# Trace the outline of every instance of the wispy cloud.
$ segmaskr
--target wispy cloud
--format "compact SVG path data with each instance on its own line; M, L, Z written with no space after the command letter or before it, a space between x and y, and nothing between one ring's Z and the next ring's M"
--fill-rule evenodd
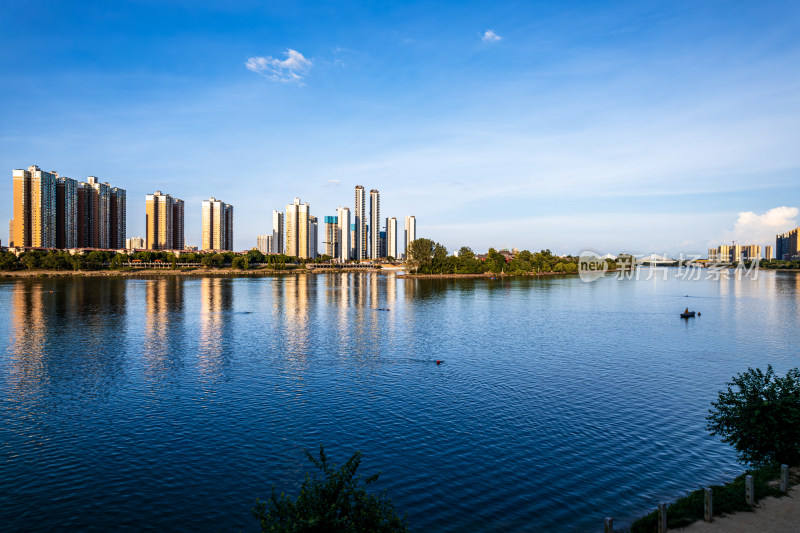
M273 81L277 81L285 83L296 83L302 85L304 77L308 74L313 64L312 61L306 58L298 51L292 49L288 49L285 53L286 59L282 60L269 56L265 57L257 56L249 58L245 64L247 69L262 75Z
M742 244L756 244L771 243L777 234L785 232L797 226L797 217L800 211L797 207L779 206L771 209L760 215L752 211L740 212L733 230L725 232L723 239L734 240Z
M488 43L492 43L499 42L503 38L497 34L491 29L485 31L481 38L483 42Z
M325 185L323 186L331 188L339 187L341 183L341 180L337 179L329 179Z

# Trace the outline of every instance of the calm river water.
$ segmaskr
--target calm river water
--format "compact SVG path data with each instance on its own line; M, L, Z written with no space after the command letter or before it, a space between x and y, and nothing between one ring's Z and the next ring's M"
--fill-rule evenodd
M607 515L624 525L665 499L741 472L731 449L706 433L704 416L717 391L737 372L771 363L780 373L800 364L800 277L792 273L760 272L758 279L684 280L670 276L621 280L610 276L588 284L576 278L489 280L409 280L385 274L328 274L264 278L58 279L0 281L0 333L6 340L0 351L0 522L4 531L129 531L142 530L253 531L257 525L249 513L256 497L267 497L271 485L294 495L310 466L303 453L323 444L332 459L341 463L356 449L363 451L362 474L381 472L380 482L415 531L598 531ZM677 316L687 306L703 314L687 322Z

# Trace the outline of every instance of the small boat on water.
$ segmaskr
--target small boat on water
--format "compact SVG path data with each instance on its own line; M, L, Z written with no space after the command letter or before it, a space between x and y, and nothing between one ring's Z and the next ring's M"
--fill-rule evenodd
M687 306L684 312L683 311L680 315L681 318L688 318L695 317L695 312L693 311L689 311Z

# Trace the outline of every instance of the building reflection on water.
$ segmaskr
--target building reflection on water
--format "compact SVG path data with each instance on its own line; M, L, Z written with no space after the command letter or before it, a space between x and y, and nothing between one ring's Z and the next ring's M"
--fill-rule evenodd
M105 395L118 382L124 372L124 345L127 333L125 326L126 304L126 286L123 281L111 279L92 280L73 279L69 280L20 280L14 285L10 299L9 313L10 335L8 350L10 357L10 385L14 393L28 396L55 394L62 388L73 389L78 385L85 388L93 395Z
M229 367L231 355L227 347L232 344L230 339L233 304L233 279L212 277L200 279L200 329L198 350L199 368L202 373L211 376L221 375Z
M159 381L178 371L183 365L181 343L183 338L184 312L184 279L172 276L166 276L162 278L147 280L145 288L145 316L142 354L146 372L154 379Z

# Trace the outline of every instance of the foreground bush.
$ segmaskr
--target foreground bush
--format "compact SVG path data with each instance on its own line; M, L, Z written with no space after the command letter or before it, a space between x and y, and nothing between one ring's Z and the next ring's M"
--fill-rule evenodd
M397 516L391 502L384 491L380 495L369 494L365 488L378 480L378 473L363 480L355 475L361 461L361 452L357 451L342 467L329 463L321 445L318 459L306 451L307 458L320 471L321 477L307 475L295 502L283 493L277 495L273 487L269 500L265 502L257 501L253 513L260 523L262 532L407 532L406 518Z
M765 373L757 368L735 376L725 391L720 391L718 400L714 401L707 417L708 429L712 435L722 435L722 441L730 444L735 448L739 462L756 466L762 466L775 462L792 465L800 464L800 371L796 368L788 371L784 377L777 376L770 365Z

